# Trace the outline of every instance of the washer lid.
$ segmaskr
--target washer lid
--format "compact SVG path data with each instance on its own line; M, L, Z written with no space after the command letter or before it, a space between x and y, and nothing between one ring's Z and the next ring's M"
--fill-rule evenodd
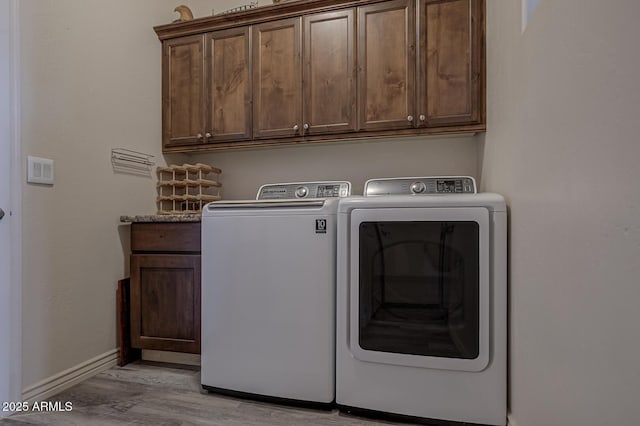
M285 183L267 184L260 187L256 199L259 200L283 200L287 199L291 200L302 199L325 198L337 198L349 196L351 193L351 186L350 182L344 181L323 181L319 182L301 182Z
M209 217L234 216L242 215L247 216L290 215L335 215L337 211L338 198L330 198L326 199L305 199L291 200L287 199L279 200L232 200L212 202L204 206L202 213L202 220Z
M311 208L321 208L326 204L327 200L321 199L312 199L306 200L302 199L298 200L274 200L250 200L228 201L211 202L204 207L209 211L225 209L254 209L277 208L281 209L294 208L298 209Z

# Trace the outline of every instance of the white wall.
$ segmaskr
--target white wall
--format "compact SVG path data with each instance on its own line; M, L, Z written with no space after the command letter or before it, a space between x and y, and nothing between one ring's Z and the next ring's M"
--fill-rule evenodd
M113 173L110 161L110 148L122 147L154 154L161 165L160 92L161 45L151 27L175 19L173 2L147 0L127 1L21 0L22 102L22 140L23 168L28 154L55 159L55 185L51 187L23 183L23 384L25 388L116 347L116 320L115 293L117 280L126 276L127 262L123 249L128 243L128 232L119 223L119 215L154 213L155 186L151 178Z
M510 269L510 406L516 426L562 425L567 426L632 425L640 419L638 392L640 388L640 308L640 193L638 189L640 148L637 125L640 108L640 48L639 3L634 0L599 2L541 0L524 34L521 34L519 2L487 2L488 127L479 161L484 189L503 193L508 197L511 210L510 237L511 248Z

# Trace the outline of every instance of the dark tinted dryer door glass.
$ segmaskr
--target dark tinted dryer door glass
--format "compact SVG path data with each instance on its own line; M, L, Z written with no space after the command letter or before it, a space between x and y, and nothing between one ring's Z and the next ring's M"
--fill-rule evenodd
M359 344L364 350L453 358L472 359L477 358L479 350L479 224L472 221L389 221L385 222L361 222L359 230Z

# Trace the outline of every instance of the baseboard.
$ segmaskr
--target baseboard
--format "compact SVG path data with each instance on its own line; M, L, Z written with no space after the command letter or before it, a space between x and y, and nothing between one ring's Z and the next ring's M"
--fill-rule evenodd
M507 425L510 426L517 426L517 424L513 417L511 413L510 412L507 416Z
M118 353L118 349L113 349L50 377L29 387L24 389L22 395L22 400L30 402L47 400L46 399L59 393L68 388L104 371L117 365Z

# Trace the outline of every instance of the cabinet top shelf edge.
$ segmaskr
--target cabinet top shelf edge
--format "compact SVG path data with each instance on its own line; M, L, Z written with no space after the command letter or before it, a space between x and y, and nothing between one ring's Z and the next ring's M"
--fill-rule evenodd
M384 2L386 0L299 0L265 6L261 6L243 11L197 18L190 21L164 24L153 27L159 39L164 40L183 36L199 34L215 29L215 30L252 24L270 20L295 16L299 16L306 13L314 13Z

